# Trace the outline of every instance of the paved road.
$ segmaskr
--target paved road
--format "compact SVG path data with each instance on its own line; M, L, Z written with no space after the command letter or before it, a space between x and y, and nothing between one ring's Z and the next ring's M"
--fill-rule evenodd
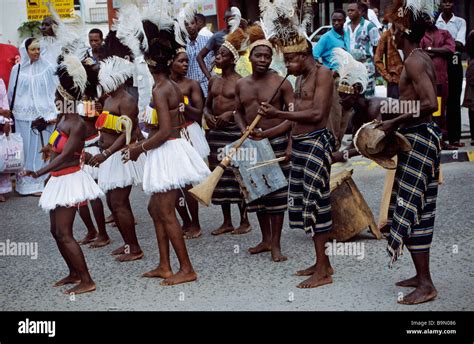
M72 300L50 285L67 273L66 267L49 232L49 218L37 206L37 198L12 197L6 204L0 204L0 241L38 242L38 257L35 261L27 257L0 257L0 310L317 310L396 310L434 310L439 311L474 310L473 288L474 216L472 199L474 195L474 163L465 162L442 165L446 183L439 189L438 210L431 260L433 279L440 296L433 302L416 306L401 306L396 303L398 293L407 291L394 285L395 281L412 276L414 272L409 255L405 253L392 271L388 269L384 240L374 240L369 233L364 233L354 240L365 244L365 258L360 260L353 256L338 256L332 259L335 270L334 284L311 290L301 290L294 287L302 279L291 275L297 270L312 264L314 257L312 241L301 232L289 230L286 221L282 240L284 252L290 259L282 263L271 262L269 253L251 257L245 249L257 243L260 237L255 215L250 216L255 230L243 236L228 235L214 237L209 234L220 222L220 210L216 207L202 209L201 216L205 235L199 239L188 242L188 248L199 278L198 282L171 287L161 287L158 280L142 279L140 275L157 265L158 255L153 227L146 210L147 198L138 187L133 191L132 201L139 224L137 230L145 255L144 260L118 264L108 253L122 243L118 231L109 227L113 244L100 250L84 249L89 268L97 286L97 292L77 296ZM355 162L354 179L377 216L384 175L383 169ZM78 217L74 233L80 238L86 230ZM452 253L456 246L459 253ZM173 258L175 269L178 262Z

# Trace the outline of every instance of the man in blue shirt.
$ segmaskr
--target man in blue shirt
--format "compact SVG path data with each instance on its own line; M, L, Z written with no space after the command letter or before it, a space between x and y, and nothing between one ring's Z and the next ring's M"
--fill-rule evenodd
M317 44L313 48L313 55L315 59L321 62L325 66L334 71L335 67L331 62L332 49L339 47L347 51L348 50L344 38L344 25L346 14L342 9L335 9L331 17L332 21L332 29L326 33L322 35L320 39Z

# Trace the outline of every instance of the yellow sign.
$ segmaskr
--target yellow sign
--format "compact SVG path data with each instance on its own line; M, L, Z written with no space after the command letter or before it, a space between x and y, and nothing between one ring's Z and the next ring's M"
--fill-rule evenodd
M74 12L74 0L26 0L27 14L28 21L41 21L47 16L51 15L46 5L50 1L61 19L73 18Z

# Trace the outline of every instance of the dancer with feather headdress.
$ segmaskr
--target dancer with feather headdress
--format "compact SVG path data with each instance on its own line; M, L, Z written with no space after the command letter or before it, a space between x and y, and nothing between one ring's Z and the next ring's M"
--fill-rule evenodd
M82 170L81 163L86 135L85 125L78 113L77 105L87 91L95 92L95 87L87 87L94 73L91 66L86 62L82 62L75 54L64 52L58 59L57 73L59 80L59 84L56 95L57 100L56 104L61 104L60 115L56 128L49 140L52 156L50 163L37 171L22 171L21 175L36 178L49 174L51 175L39 201L39 205L50 214L51 226L51 232L57 243L59 249L69 268L69 275L55 283L55 287L70 284L78 284L64 293L77 294L94 291L96 286L90 275L81 249L73 236L73 224L77 208L81 203L96 199L104 194L91 176Z
M390 266L398 259L406 245L411 254L416 270L416 277L398 282L396 286L416 288L397 302L403 304L416 304L433 300L438 294L433 284L429 268L429 258L434 226L440 162L441 131L432 119L432 113L438 109L436 94L436 76L432 61L419 45L425 33L428 18L432 19L438 1L428 0L395 0L386 15L394 29L394 40L397 47L403 51L405 58L400 80L400 101L412 101L419 104L419 111L411 113L403 113L393 119L382 122L379 128L390 134L397 130L407 138L413 147L411 151L398 154L398 161L389 209L388 222L390 229L387 250L390 256Z
M310 43L306 38L305 28L290 8L293 2L280 0L273 3L264 0L263 17L267 35L277 49L283 52L288 72L297 76L294 111L283 111L263 101L257 113L268 119L275 118L292 121L292 148L291 159L292 163L290 175L288 200L290 227L302 229L312 235L316 253L316 264L307 269L298 271L297 275L310 277L298 285L299 288L312 288L331 283L333 271L325 251L325 245L332 227L329 180L331 167L331 153L334 148L334 138L326 128L333 96L333 75L331 71L314 60Z
M154 17L142 22L149 48L145 54L146 61L153 76L155 83L153 90L153 106L156 110L153 115L146 119L146 124L150 129L150 133L147 139L136 144L129 145L123 153L124 161L135 160L145 151L147 155L144 171L143 188L146 193L151 195L148 209L154 223L158 242L160 259L157 267L142 276L147 277L164 279L160 284L166 286L189 282L196 280L197 275L193 268L186 247L182 230L175 213L175 202L179 193L179 189L186 188L188 185L201 182L210 172L204 161L183 135L186 131L184 114L185 106L183 102L183 95L178 85L169 78L169 68L179 49L178 38L182 33L178 25L169 26L159 17ZM179 272L173 273L171 267L169 253L170 242L174 249L180 264Z
M122 262L136 260L144 257L138 241L135 230L135 222L129 199L130 193L133 185L141 184L145 159L144 154L136 161L123 163L121 157L121 150L127 145L137 140L138 129L138 112L137 99L125 90L125 83L132 78L135 68L134 64L124 57L131 57L130 50L119 42L112 32L106 39L108 57L100 62L99 81L99 86L103 94L109 95L104 102L102 113L98 116L95 124L100 133L99 146L101 152L92 157L87 163L95 167L99 166L98 177L99 186L106 194L108 206L112 212L113 218L121 234L125 244L113 251L111 255L117 255L117 260Z

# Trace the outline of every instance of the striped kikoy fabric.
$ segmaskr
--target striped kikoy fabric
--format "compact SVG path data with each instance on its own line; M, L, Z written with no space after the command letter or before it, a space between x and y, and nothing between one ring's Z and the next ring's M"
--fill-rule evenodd
M255 201L248 204L247 211L250 212L260 212L264 211L270 214L281 214L287 210L288 198L288 187L284 187ZM285 154L288 144L288 134L269 139L270 143L277 158L285 156ZM288 178L290 171L290 161L284 161L279 163L285 177Z
M411 142L412 150L398 155L398 161L388 214L388 224L390 228L387 250L391 258L389 264L390 268L402 253L405 244L410 252L429 252L433 235L438 185L441 147L440 146L442 134L436 123L432 122L398 130Z
M332 159L331 154L335 146L335 140L332 134L326 128L309 133L292 136L292 149L291 168L289 184L288 206L289 212L289 223L291 228L303 229L306 233L314 235L320 233L326 232L332 229L330 194L330 175Z
M211 152L209 156L209 163L211 171L214 170L225 156L224 149L225 146L238 140L241 136L241 132L236 124L232 124L225 128L214 129L208 130L207 137ZM228 167L219 181L214 191L212 198L212 203L217 205L233 203L240 203L244 202L243 196L240 189L240 186L233 171L232 167Z

